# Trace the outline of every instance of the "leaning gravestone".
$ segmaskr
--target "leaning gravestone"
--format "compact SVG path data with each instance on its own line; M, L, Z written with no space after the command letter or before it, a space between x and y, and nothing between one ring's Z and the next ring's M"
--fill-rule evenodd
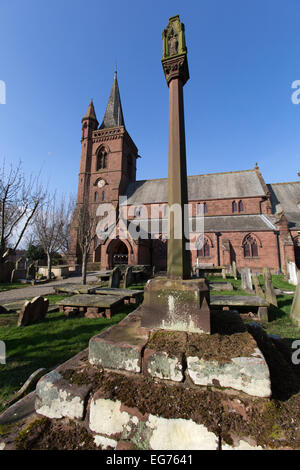
M27 326L41 321L45 319L48 309L49 304L49 300L44 298L40 296L41 297L36 297L30 301L26 301L21 310L19 315L18 322L18 326Z
M255 292L257 296L264 298L265 296L263 291L260 285L258 277L256 273L252 273L252 278L255 289Z
M16 264L16 268L17 270L21 269L25 269L25 262L24 258L21 257L17 259Z
M265 299L272 305L276 307L278 306L276 295L272 284L272 278L271 273L269 268L265 267L263 270L264 280Z
M28 266L26 275L27 279L35 279L36 273L36 267L34 263L32 263Z
M242 268L241 271L241 288L247 291L253 291L252 281L250 268Z
M133 284L133 270L132 266L128 266L126 269L124 277L124 288L126 288Z
M290 315L293 322L294 323L299 327L300 327L300 272L299 270L297 274L298 282L297 287L295 292L292 306Z
M289 278L288 282L294 285L297 285L298 282L297 277L297 269L295 263L290 261L288 264L288 270Z
M120 286L121 276L121 272L119 268L117 267L115 267L112 272L110 276L109 283L108 287L113 288L119 288Z
M235 280L237 280L237 272L236 263L234 260L232 263L232 273Z

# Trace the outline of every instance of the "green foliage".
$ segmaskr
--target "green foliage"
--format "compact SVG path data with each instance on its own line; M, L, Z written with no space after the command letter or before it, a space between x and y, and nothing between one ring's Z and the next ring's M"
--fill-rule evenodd
M36 261L41 260L45 262L46 264L47 259L46 255L41 245L39 245L29 244L27 251L25 256L31 261Z

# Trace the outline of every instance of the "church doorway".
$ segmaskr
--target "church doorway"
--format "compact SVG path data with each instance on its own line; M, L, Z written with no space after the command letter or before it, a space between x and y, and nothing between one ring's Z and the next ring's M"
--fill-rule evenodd
M300 236L299 236L294 239L295 254L295 258L296 264L298 269L300 269Z
M124 242L118 239L115 242L111 248L110 259L110 263L111 267L113 267L117 265L127 265L128 263L128 249Z

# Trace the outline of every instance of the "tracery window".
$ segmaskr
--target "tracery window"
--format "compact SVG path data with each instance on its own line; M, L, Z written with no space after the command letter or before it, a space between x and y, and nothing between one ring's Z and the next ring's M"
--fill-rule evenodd
M101 169L103 169L107 167L107 153L106 149L102 147L98 152L97 157L97 171Z
M244 256L245 258L254 257L258 257L258 245L256 239L250 234L244 239L243 246Z
M198 248L197 249L197 257L210 257L210 246L209 242L207 238L205 238L204 241L203 246Z

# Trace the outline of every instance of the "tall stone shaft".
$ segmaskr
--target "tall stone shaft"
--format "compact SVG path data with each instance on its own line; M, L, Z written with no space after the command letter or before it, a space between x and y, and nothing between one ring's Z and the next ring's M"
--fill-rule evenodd
M186 236L188 233L188 194L187 181L186 158L184 112L183 87L189 77L187 58L187 51L185 45L184 30L184 26L180 21L178 15L170 18L169 23L166 29L163 33L163 54L162 63L167 83L169 87L169 155L168 184L168 204L169 208L168 225L168 262L167 273L169 278L174 279L186 279L190 278L191 270L190 255L186 244L190 241Z

